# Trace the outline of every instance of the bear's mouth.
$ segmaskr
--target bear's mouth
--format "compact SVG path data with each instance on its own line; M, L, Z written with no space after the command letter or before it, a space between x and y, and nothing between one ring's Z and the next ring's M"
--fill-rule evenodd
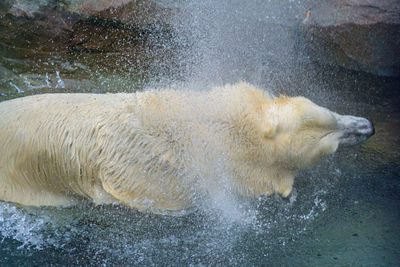
M338 127L341 133L342 133L339 139L340 145L346 145L350 146L359 144L365 141L370 137L375 134L375 129L371 121L367 119L360 117L344 115L341 115L334 113L335 119L336 117Z

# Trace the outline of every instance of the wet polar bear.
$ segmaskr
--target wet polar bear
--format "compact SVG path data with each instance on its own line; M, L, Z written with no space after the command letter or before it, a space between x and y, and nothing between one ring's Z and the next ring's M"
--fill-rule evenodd
M181 210L191 206L199 193L217 193L222 183L228 183L232 191L240 195L256 197L276 193L286 197L291 193L296 170L311 167L324 156L334 153L340 144L358 144L374 134L374 128L367 119L351 116L343 116L321 107L302 97L276 97L245 83L216 88L208 92L186 92L170 90L144 92L132 94L50 94L30 96L0 103L0 199L26 205L70 205L82 198L88 198L99 204L119 202L139 210L156 212Z

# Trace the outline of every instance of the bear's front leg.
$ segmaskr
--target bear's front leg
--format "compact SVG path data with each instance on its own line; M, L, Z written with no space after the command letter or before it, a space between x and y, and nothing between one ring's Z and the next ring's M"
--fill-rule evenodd
M285 198L289 196L293 189L294 177L294 175L289 174L287 175L278 177L275 184L276 188L275 187L275 192L279 193L281 196Z

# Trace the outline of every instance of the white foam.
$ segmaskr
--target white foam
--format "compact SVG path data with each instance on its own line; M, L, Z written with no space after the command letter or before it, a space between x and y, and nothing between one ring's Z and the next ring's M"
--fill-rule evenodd
M34 247L38 249L43 249L46 243L41 232L45 226L46 222L42 218L38 218L34 219L12 204L8 203L0 203L0 232L2 236L4 241L5 238L11 238L21 242L23 244L18 248Z

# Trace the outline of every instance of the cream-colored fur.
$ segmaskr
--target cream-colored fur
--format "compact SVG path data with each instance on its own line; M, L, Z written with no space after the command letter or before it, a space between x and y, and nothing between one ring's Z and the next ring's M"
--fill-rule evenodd
M216 88L209 92L151 91L133 94L51 94L31 96L0 103L0 199L27 205L69 205L82 198L88 198L97 203L108 203L118 201L141 210L159 211L184 209L192 205L196 194L217 191L221 183L227 183L238 194L256 197L263 194L269 195L276 192L285 197L291 193L296 170L313 166L322 156L334 153L343 135L343 130L337 122L339 115L317 105L302 97L291 98L285 97L275 98L263 91L244 83Z

